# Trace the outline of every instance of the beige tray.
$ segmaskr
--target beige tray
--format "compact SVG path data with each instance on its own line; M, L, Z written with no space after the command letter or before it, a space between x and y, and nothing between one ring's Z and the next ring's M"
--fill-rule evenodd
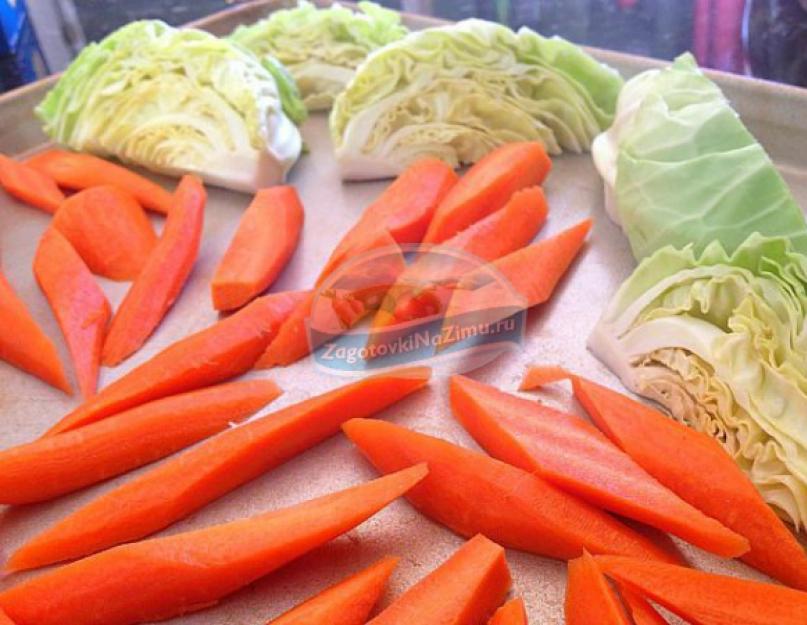
M559 363L618 388L615 378L585 350L585 341L605 302L634 266L625 238L603 213L601 185L588 155L558 157L546 186L552 212L541 236L554 233L591 214L596 222L590 244L548 305L530 311L524 347L473 373L476 378L514 391L527 362ZM171 622L186 624L258 625L333 582L389 553L402 557L386 602L431 570L461 544L463 540L423 517L401 500L334 543L222 601L218 606ZM332 157L325 115L315 115L302 128L310 151L293 170L290 181L298 187L308 212L301 246L274 289L305 288L311 283L333 245L383 187L384 183L341 183ZM166 531L172 533L222 522L287 505L367 480L377 475L341 435L217 501ZM807 140L807 91L725 75L715 75L747 122L784 171L802 205L807 206L807 174L801 161ZM135 357L118 369L102 371L105 384L180 337L211 324L216 318L209 304L208 282L249 197L211 188L201 252L189 284L152 339ZM0 192L0 248L3 270L68 362L61 335L32 274L31 263L38 239L48 222L47 215L13 202ZM0 448L29 441L78 403L0 361ZM511 550L507 555L514 577L514 592L526 599L532 624L561 625L565 572L564 564ZM130 478L126 476L47 504L0 510L0 544L6 553L51 523L110 488ZM474 443L451 418L444 379L436 379L431 388L386 411L383 418L475 448ZM45 141L30 110L50 84L48 80L0 97L0 152L16 154L38 149ZM317 371L311 362L307 361L259 375L274 378L286 392L269 411L340 385L344 380ZM202 21L199 25L220 34L262 16L279 3L263 1L242 6ZM739 563L721 561L689 547L683 547L693 563L706 569L753 576L757 575ZM629 75L656 64L649 60L594 50L595 54ZM561 389L545 396L549 403L580 413ZM114 305L121 299L125 284L102 283ZM409 16L407 20L413 28L434 24L434 20ZM21 574L0 581L0 590L25 577Z

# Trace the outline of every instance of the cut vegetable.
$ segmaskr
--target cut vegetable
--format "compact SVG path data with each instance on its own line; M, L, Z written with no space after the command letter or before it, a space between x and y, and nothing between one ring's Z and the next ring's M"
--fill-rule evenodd
M290 186L279 186L260 190L242 216L237 230L215 273L211 285L212 300L215 310L228 310L240 308L271 285L288 262L297 246L304 219L304 210L296 190Z
M380 598L386 587L387 582L398 562L397 558L387 557L368 568L331 587L267 624L268 625L365 625L373 608Z
M0 606L20 625L125 625L162 620L211 606L224 597L355 527L403 494L429 472L424 465L281 510L203 529L120 546L23 582L0 594Z
M242 421L280 395L278 387L269 380L250 380L213 386L156 400L87 426L0 451L0 504L25 504L48 500L123 473L162 458ZM9 569L29 568L38 564L29 560L21 553L19 557L13 557L8 564Z
M50 213L55 213L65 197L54 180L47 175L23 163L18 162L0 153L0 184L9 195L29 205Z
M92 155L56 149L50 149L35 155L25 161L27 165L52 179L61 187L72 190L81 190L104 185L111 185L129 192L143 207L167 215L175 204L171 194L159 185L140 175L122 166Z
M467 542L439 567L408 590L375 618L366 625L482 625L504 600L512 583L503 548L481 535L477 535Z
M749 545L747 540L685 502L657 481L588 422L574 415L561 412L535 402L502 392L495 388L462 376L453 376L451 382L451 402L455 416L475 439L492 455L530 472L536 472L559 487L605 509L671 533L708 551L727 557L736 557L748 551Z
M496 612L487 625L528 625L526 610L523 599L519 598L514 598L506 603L500 608Z
M101 350L111 314L111 309L104 293L96 282L88 267L71 245L56 229L48 228L40 240L33 263L34 276L46 297L65 338L73 363L80 392L85 399L95 395L100 366Z
M291 406L239 427L228 430L173 458L87 504L36 537L15 554L15 560L41 565L82 556L118 544L138 539L164 528L337 433L342 423L354 415L369 416L428 384L430 372L427 368L410 368L370 377Z
M482 454L385 422L352 418L342 429L378 470L387 473L422 462L428 463L431 475L407 496L408 500L424 514L467 538L481 532L504 546L560 559L577 558L584 549L597 553L633 554L637 557L678 561L653 543L608 515L557 489L536 476Z
M305 296L305 292L284 292L260 297L240 311L218 322L206 329L179 340L103 389L94 397L77 408L48 430L47 434L54 434L83 426L152 400L218 383L239 375L250 369L271 340L281 323L296 305Z
M169 214L159 241L142 270L127 292L112 320L103 349L102 360L107 367L117 365L138 350L157 327L180 293L195 263L201 239L206 193L201 181L193 176L184 176L176 191L175 205Z
M593 558L586 552L579 558L568 562L568 575L565 600L565 625L629 625L629 620L619 600Z
M157 237L151 223L140 205L128 191L109 185L89 188L74 195L63 202L53 219L53 226L66 237L93 273L115 280L134 280L145 265L157 242Z
M620 595L635 625L668 625L667 621L663 618L653 606L640 594L626 588L619 588Z
M16 294L2 272L0 270L0 358L20 369L37 377L69 395L72 391L59 356L55 346L30 315L24 303Z
M524 391L536 389L555 382L567 379L572 375L567 370L559 366L545 365L535 366L537 365L529 365L523 376L518 390Z

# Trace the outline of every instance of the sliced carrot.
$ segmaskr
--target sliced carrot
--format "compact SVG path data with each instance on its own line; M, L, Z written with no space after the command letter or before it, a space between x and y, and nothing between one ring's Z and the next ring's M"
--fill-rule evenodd
M683 499L749 540L752 549L741 558L744 562L789 585L807 591L807 555L799 542L762 498L749 479L714 438L691 429L628 397L578 376L572 376L576 396L599 428L642 467Z
M551 162L542 145L537 142L508 143L494 150L473 165L440 203L425 235L423 241L427 243L442 243L470 225L501 208L515 192L526 187L541 184L551 169Z
M387 557L364 570L327 589L277 618L266 625L365 625L373 608L385 590L388 579L397 565L399 559L392 557Z
M53 220L53 224L71 243L93 273L115 280L133 280L142 270L157 242L157 236L148 218L140 205L129 192L113 186L92 187L73 195L62 203Z
M176 194L176 205L169 214L161 237L140 273L130 287L113 317L103 349L102 362L108 366L117 365L137 351L157 327L180 293L195 263L201 240L206 193L201 181L195 176L185 175L179 185Z
M641 594L689 622L698 625L802 625L807 622L807 593L782 586L703 572L682 566L611 556L599 556L594 559L606 575L625 587Z
M283 292L258 298L245 308L201 331L179 340L103 389L95 396L67 415L47 431L48 435L77 428L102 419L152 400L218 383L239 375L250 369L273 337L281 323L291 311L305 296L305 292Z
M668 625L667 621L663 618L653 606L640 594L626 588L620 588L620 594L627 609L633 621L634 625Z
M502 392L495 388L462 376L453 376L451 382L451 402L455 416L480 445L495 457L531 472L536 472L557 486L607 510L671 533L699 547L725 557L739 556L748 550L748 541L684 501L657 481L588 422L579 417L552 409L539 403Z
M218 385L149 402L99 422L12 448L0 452L0 502L4 504L24 504L48 500L123 473L169 455L245 419L280 395L278 387L269 380L249 380ZM24 561L16 565L12 559L8 568L24 568Z
M122 625L163 620L214 605L222 598L355 527L403 494L427 474L425 465L405 471L281 510L199 530L124 545L45 573L0 593L0 606L20 625Z
M650 541L603 512L557 489L538 477L480 453L382 421L352 419L343 425L345 433L379 471L386 473L427 461L431 475L406 497L424 514L466 538L481 532L504 546L560 559L578 558L584 548L596 553L615 553L678 561Z
M104 293L96 282L88 267L67 240L56 229L48 228L41 239L35 255L33 267L36 280L46 297L64 335L73 363L80 392L85 399L93 396L96 391L100 365L101 350L111 314L111 309Z
M465 625L482 625L505 599L512 583L503 548L479 534L467 542L440 566L408 590L375 618L369 621L367 625L414 625L418 624Z
M496 611L494 615L488 623L488 625L528 625L528 621L524 601L520 598L513 598Z
M18 162L0 153L0 185L13 197L29 205L50 213L55 213L64 199L64 194L59 188L54 180L47 175L23 163Z
M242 216L238 228L215 273L211 283L212 304L216 310L229 310L241 307L270 286L288 262L297 246L304 219L304 210L296 190L290 186L277 186L258 191L253 200Z
M16 294L2 272L0 272L0 358L20 369L37 377L58 389L68 394L72 393L67 377L55 346L31 316L24 303Z
M527 367L518 390L524 391L536 389L563 380L571 378L573 374L561 367L550 365L531 365Z
M587 551L582 556L568 563L568 574L564 609L566 625L629 625L629 620L619 600L595 561Z
M159 185L125 167L89 154L71 152L58 149L50 149L35 155L24 161L27 165L51 178L61 187L72 190L80 190L103 185L112 185L127 191L145 208L167 215L175 204L171 194Z
M118 544L138 539L164 528L337 433L342 423L354 415L369 416L423 387L428 381L430 370L416 367L370 377L291 406L236 428L228 430L188 450L96 499L68 516L27 543L13 557L14 561L23 562L30 567L78 557Z

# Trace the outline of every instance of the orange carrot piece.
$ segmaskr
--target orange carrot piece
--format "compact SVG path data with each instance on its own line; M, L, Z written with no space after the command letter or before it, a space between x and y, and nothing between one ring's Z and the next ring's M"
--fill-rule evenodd
M219 311L240 308L271 285L288 262L297 246L304 219L304 210L296 190L290 186L277 186L258 191L253 200L242 216L238 228L215 273L211 283L211 294L214 308Z
M418 466L405 471L281 510L199 530L124 545L45 573L0 593L0 606L20 625L125 625L162 620L211 606L224 597L357 526L404 493L428 473L426 466Z
M667 621L656 610L642 595L622 586L619 590L623 601L635 625L668 625Z
M573 374L561 367L550 365L531 365L527 367L518 390L524 391L536 389L563 380L571 378Z
M741 558L744 562L787 584L807 591L807 555L799 542L763 499L745 474L714 438L694 430L633 399L578 376L572 376L575 395L599 428L642 467L683 499L749 540L752 549Z
M71 514L24 545L12 558L36 566L86 555L111 546L141 538L164 528L337 433L342 423L354 415L369 416L423 387L428 381L430 371L422 366L369 377L291 406L236 428L225 431L108 492Z
M15 625L2 609L0 609L0 625Z
M503 547L478 534L467 542L440 566L408 590L375 618L369 621L366 625L423 625L427 624L454 625L482 625L505 599L512 582Z
M681 566L614 556L598 556L594 559L607 576L618 582L621 587L626 587L647 597L690 623L701 625L801 625L807 622L807 593L778 585L713 574Z
M515 192L526 187L541 184L550 171L551 162L542 145L537 142L508 143L494 150L473 165L440 203L423 239L424 243L442 243L477 221L501 208Z
M16 294L2 272L0 272L0 358L18 368L39 378L52 386L68 394L72 392L59 356L55 346L31 316L24 303Z
M195 176L185 175L179 185L176 194L176 205L169 214L162 235L142 270L130 287L114 316L103 348L102 363L108 366L117 365L137 351L157 327L180 293L195 263L201 239L206 193L201 181Z
M267 625L365 625L373 608L385 590L388 579L397 565L399 559L392 557L387 557L364 570L338 583L268 623Z
M47 436L83 426L152 400L218 383L239 375L250 369L276 333L281 323L291 311L305 296L305 292L283 292L258 298L243 309L203 330L177 341L100 391L97 395L74 410L47 431Z
M488 625L528 625L528 621L524 601L520 598L514 598L509 601L499 608L488 623Z
M115 280L133 280L142 270L157 242L157 236L148 218L140 205L130 193L116 187L108 185L90 188L73 195L62 203L53 220L53 226L66 237L93 273Z
M565 625L629 625L629 620L619 600L595 561L587 551L579 558L568 562L568 575L565 600Z
M53 179L37 170L23 163L18 162L0 153L0 186L4 188L9 195L29 205L49 213L55 213L65 197Z
M61 187L72 190L80 190L103 185L112 185L127 191L145 208L167 215L175 204L171 194L159 185L125 167L89 154L71 152L58 149L50 149L35 155L26 160L25 164L54 180Z
M605 513L557 489L538 477L480 453L382 421L352 419L343 425L344 432L379 471L387 473L422 462L428 463L431 475L407 495L408 500L424 514L466 538L481 533L507 547L560 559L577 558L585 548L596 553L632 554L638 557L679 561L653 543Z
M455 416L476 441L495 457L531 472L536 472L557 486L611 512L642 522L675 535L699 547L725 557L734 557L745 553L749 547L747 540L687 503L662 485L588 422L579 417L550 408L539 403L502 392L495 388L462 376L453 376L451 382L451 402Z
M248 380L217 385L156 400L87 426L0 451L0 504L24 504L45 501L99 482L162 458L240 422L279 396L281 391L273 382L266 380ZM12 569L26 568L24 562L14 563L13 558L8 567Z

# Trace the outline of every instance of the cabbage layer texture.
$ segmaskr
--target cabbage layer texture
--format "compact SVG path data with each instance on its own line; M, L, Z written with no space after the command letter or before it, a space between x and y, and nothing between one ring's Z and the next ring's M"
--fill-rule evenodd
M589 348L617 374L628 388L663 405L675 418L717 439L748 475L770 505L798 528L804 527L807 516L807 319L807 257L795 251L789 238L753 234L729 254L718 240L706 246L700 254L692 244L682 249L662 248L642 262L609 304L589 340Z
M417 31L372 53L359 67L345 90L336 98L330 119L332 139L344 179L364 179L394 176L419 157L434 155L454 166L475 162L496 147L507 142L531 140L541 141L550 153L586 151L596 135L611 124L622 79L614 70L598 62L578 47L560 38L546 38L524 27L517 32L499 24L474 19L447 26Z
M175 175L194 172L209 183L248 192L281 181L300 155L302 143L299 131L282 109L291 110L303 109L293 83L279 66L268 67L239 45L195 29L175 29L159 21L138 21L125 26L98 43L88 45L73 62L36 110L47 134L57 142L75 150L110 156L157 172Z
M700 71L693 57L686 53L665 69L647 71L629 80L619 96L616 117L612 127L593 142L592 155L605 184L607 210L613 219L622 225L636 259L642 259L668 244L680 248L692 243L698 253L716 239L730 253L754 231L771 236L789 236L797 250L807 253L807 226L802 212L781 176L765 151L749 132L718 87Z

